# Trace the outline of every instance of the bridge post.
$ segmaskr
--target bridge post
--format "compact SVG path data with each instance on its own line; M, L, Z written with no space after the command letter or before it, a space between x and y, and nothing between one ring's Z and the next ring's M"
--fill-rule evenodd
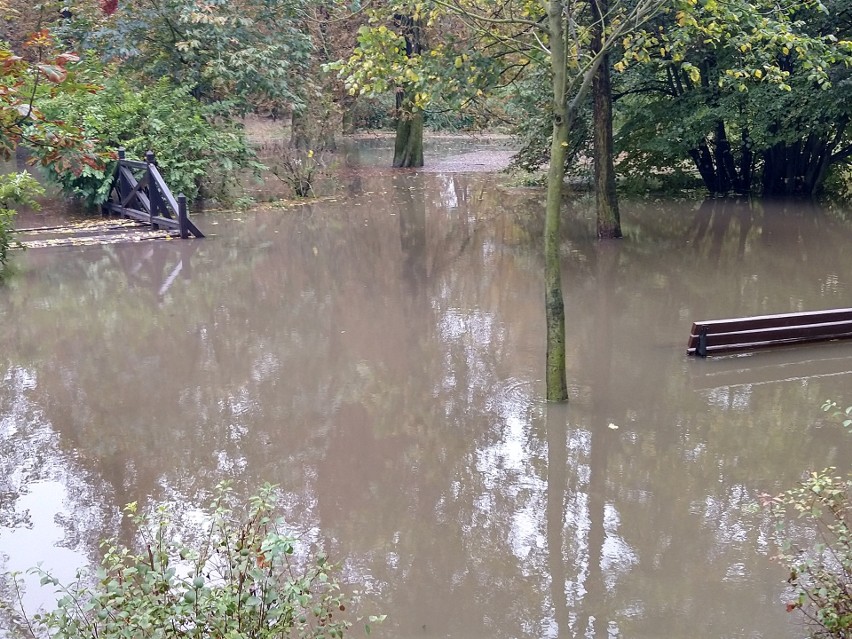
M150 174L150 165L156 166L155 156L153 152L149 150L145 153L145 160L149 167L146 171L146 173L142 179L148 182L147 193L149 200L149 223L152 229L157 229L160 227L152 220L160 209L159 198L159 194Z
M124 198L130 188L121 170L123 162L126 158L126 151L125 147L118 147L118 154L119 164L117 169L118 171L118 183L119 205L123 205Z
M189 235L187 205L187 197L182 193L177 196L178 206L178 218L180 235L181 239L188 239Z

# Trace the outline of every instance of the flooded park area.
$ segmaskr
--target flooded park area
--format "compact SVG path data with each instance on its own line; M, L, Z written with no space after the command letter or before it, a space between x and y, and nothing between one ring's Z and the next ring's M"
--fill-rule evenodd
M99 559L99 539L128 534L120 507L133 500L146 510L169 503L190 519L202 511L217 483L230 478L239 494L250 495L263 481L279 484L286 519L296 533L340 563L344 582L363 585L366 608L389 615L372 635L397 638L690 637L695 639L800 637L802 619L785 611L785 570L772 560L774 521L759 505L759 496L791 488L807 470L850 466L849 434L819 408L826 399L851 404L852 340L700 360L685 355L690 326L696 320L851 306L852 211L807 203L647 198L622 200L623 241L596 241L593 199L578 194L564 207L563 278L567 319L568 405L547 405L544 394L543 190L507 187L486 161L478 171L466 148L440 147L431 169L388 170L390 141L364 144L334 194L295 207L261 206L246 212L207 212L195 218L206 239L33 249L13 255L17 271L0 289L0 565L5 572L42 564L64 579Z

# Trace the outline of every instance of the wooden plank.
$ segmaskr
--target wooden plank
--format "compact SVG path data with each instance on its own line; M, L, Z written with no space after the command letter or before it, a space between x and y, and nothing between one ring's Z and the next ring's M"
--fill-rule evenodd
M763 342L752 342L715 346L708 346L707 351L708 355L715 355L762 349L800 344L823 342L839 340L852 339L852 333L839 333L839 334L797 339L769 341ZM689 349L687 355L696 355L696 349Z
M149 169L152 181L158 187L164 199L173 212L175 216L177 216L178 210L178 204L165 182L157 167L153 165L149 165Z
M175 230L179 230L179 222L176 220L171 218L167 218L160 216L151 216L151 223L158 226L162 228L167 228Z
M147 176L144 176L141 181L137 181L130 171L122 167L121 169L123 177L127 180L131 187L131 191L120 201L120 206L126 207L136 198L150 215L151 207L149 199L147 195L140 190L147 185Z
M141 170L147 170L148 166L147 162L125 159L119 160L119 165L130 169Z
M149 224L151 219L150 214L146 211L123 206L113 203L111 203L108 208L112 211L119 215L123 215L142 222Z
M173 212L178 218L180 209L177 201L165 182L157 167L150 164L150 172L152 180L159 189L164 199ZM187 216L186 223L186 229L199 239L205 236L192 221Z
M713 345L708 342L707 349L708 354L714 354L750 350L801 343L839 340L852 338L852 329L844 331L839 329L837 332L808 334L776 339L757 341L748 341L744 339L724 344ZM695 356L697 349L697 344L688 347L687 354Z

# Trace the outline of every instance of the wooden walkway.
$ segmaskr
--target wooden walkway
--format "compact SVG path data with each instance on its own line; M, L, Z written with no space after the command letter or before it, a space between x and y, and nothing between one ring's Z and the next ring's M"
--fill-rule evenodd
M168 229L178 231L181 238L186 240L191 235L197 238L204 238L203 234L189 217L186 197L181 193L175 198L160 172L153 152L147 151L144 162L127 159L124 148L118 148L118 160L109 190L109 197L102 207L103 215L118 215L147 223L154 229Z
M102 218L82 220L60 225L17 229L15 241L23 248L35 248L111 244L194 237L203 238L203 234L189 217L186 198L182 194L174 197L159 170L153 153L149 151L143 162L126 159L124 148L119 148L118 159L109 189L109 198L101 205Z
M16 230L15 240L23 247L28 249L53 247L101 245L156 240L169 240L180 237L179 230L161 229L152 229L151 226L132 219L120 219L98 218L58 226L25 228Z

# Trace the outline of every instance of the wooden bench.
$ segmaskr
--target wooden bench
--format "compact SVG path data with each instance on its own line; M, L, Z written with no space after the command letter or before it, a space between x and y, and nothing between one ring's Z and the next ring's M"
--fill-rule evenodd
M710 355L782 345L852 338L852 308L839 309L704 321L698 321L693 324L688 344L687 354L703 357Z

